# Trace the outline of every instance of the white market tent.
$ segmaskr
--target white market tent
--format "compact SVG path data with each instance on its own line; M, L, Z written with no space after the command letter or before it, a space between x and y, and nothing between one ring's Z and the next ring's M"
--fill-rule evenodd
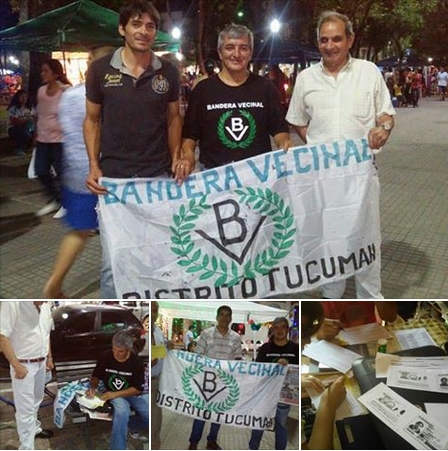
M276 317L288 315L288 311L267 306L248 301L232 301L225 300L221 301L158 301L159 305L159 313L170 318L180 318L205 321L216 321L216 313L218 308L222 305L227 305L232 308L233 313L232 320L235 323L247 323L249 318L253 319L257 323L264 323L272 320Z

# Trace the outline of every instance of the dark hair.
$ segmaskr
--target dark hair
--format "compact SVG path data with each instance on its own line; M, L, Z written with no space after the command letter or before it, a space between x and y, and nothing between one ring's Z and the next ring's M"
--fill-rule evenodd
M204 61L204 66L205 70L208 75L208 76L212 76L214 74L215 64L214 60L210 59L208 59Z
M189 330L191 330L195 328L193 327L195 326L191 325L189 326Z
M132 18L136 17L140 17L144 14L147 13L154 22L158 30L160 22L160 15L158 11L155 7L150 1L146 0L130 0L121 7L119 14L119 24L124 27L125 27Z
M29 98L29 97L26 91L22 89L21 89L17 91L12 98L8 107L7 108L8 111L11 107L20 107L21 105L19 101L19 97L23 94L27 95L27 102L24 104L29 108L31 108L31 104Z
M65 85L72 85L72 84L68 79L65 73L62 65L59 60L55 59L47 59L41 63L41 66L45 65L44 64L48 65L48 66L53 73L58 76L58 80Z
M307 338L313 335L318 331L322 324L324 317L324 313L322 304L318 301L301 301L301 317L307 316L307 324L301 326L301 338Z
M231 316L233 312L232 311L231 307L230 307L226 305L223 305L219 307L217 311L217 315L218 317L221 312L221 311L226 310L230 313Z

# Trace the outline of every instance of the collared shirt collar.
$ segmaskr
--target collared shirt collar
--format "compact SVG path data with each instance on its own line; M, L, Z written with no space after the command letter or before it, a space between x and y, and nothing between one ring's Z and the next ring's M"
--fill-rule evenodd
M129 75L131 75L126 66L124 66L122 58L122 51L125 47L120 47L114 52L110 62L110 64L113 68L118 70L122 73ZM149 68L145 72L143 75L154 72L160 69L162 65L160 58L151 50L151 64Z
M349 53L347 63L340 69L339 73L340 73L346 70L349 70L352 65L352 58L350 54ZM323 59L322 57L319 63L321 69L323 73L329 75L329 73L325 67L324 64Z

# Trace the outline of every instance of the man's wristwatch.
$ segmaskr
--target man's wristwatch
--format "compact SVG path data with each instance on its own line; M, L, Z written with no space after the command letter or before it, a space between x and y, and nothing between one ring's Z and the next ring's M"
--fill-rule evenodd
M393 128L390 122L385 122L381 124L380 123L380 127L382 127L385 131L390 132L392 129Z

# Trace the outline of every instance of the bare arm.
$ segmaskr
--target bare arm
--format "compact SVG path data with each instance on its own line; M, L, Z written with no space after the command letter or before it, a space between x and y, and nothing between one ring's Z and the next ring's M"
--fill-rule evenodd
M102 172L99 166L100 144L100 124L101 106L86 99L86 114L83 125L83 134L89 160L90 171L86 183L89 190L94 194L100 195L106 193L106 189L98 183L99 178L102 177Z
M182 140L181 157L177 162L176 169L172 171L175 173L175 177L176 181L180 184L187 178L194 169L196 164L195 155L196 141L188 138Z
M307 133L308 125L306 126L299 126L291 124L293 128L305 144L307 143L306 135Z
M308 444L309 449L314 449L329 450L334 448L333 443L333 435L335 416L336 410L346 397L346 390L344 384L344 377L341 376L326 390L322 396L321 402L317 411L312 434Z
M274 141L278 149L282 149L286 152L292 145L289 133L285 132L281 132L273 136Z
M104 401L121 397L126 397L137 396L141 394L143 392L133 387L131 387L127 389L114 392L110 391L105 392L104 394L100 396L100 399Z
M379 314L380 318L388 322L393 322L396 320L397 314L398 309L396 301L375 301L375 305Z
M6 358L14 370L16 379L23 379L27 375L28 371L18 360L13 349L9 338L1 334L0 335L0 346Z
M387 123L393 128L395 123L393 116L387 114L383 114L378 118L376 122L377 126L371 129L368 134L369 145L371 149L379 149L385 145L391 133L391 129L390 131L385 130L381 125Z
M173 163L180 157L181 140L182 126L182 121L179 110L179 102L178 100L168 104L167 118L168 130L168 144L172 159Z

